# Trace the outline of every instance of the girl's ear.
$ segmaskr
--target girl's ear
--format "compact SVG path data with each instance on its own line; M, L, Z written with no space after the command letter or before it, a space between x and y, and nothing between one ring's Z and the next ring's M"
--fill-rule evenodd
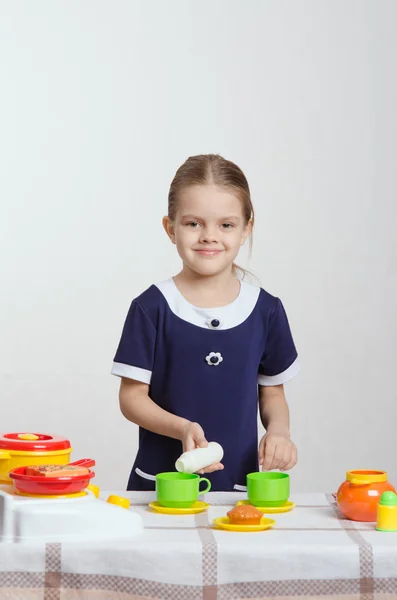
M162 222L163 226L165 230L171 241L175 244L175 230L173 221L167 216L164 216Z
M244 245L245 242L249 236L252 232L253 224L251 219L246 226L243 231L241 242L240 246Z

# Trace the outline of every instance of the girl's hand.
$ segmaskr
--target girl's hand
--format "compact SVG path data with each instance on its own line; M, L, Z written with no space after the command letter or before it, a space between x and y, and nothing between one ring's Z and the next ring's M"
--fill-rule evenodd
M291 469L297 462L297 449L295 445L291 440L289 436L269 433L266 433L262 438L259 445L258 455L259 459L259 464L263 471L267 471L277 469L284 471Z
M184 452L198 448L203 448L208 446L208 442L205 437L204 432L202 428L198 423L194 422L188 422L185 426L182 431L182 435L181 439ZM218 470L222 470L224 468L223 464L218 462L211 465L197 472L201 474L210 473Z

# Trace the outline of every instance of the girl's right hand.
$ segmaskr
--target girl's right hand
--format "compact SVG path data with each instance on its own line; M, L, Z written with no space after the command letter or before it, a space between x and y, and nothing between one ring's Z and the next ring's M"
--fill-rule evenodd
M181 439L184 452L198 448L204 448L208 446L208 441L206 440L204 432L202 428L198 423L194 422L188 422L185 426L182 431L182 435ZM218 470L222 470L224 467L222 463L218 462L211 465L199 471L198 471L199 474L210 473Z

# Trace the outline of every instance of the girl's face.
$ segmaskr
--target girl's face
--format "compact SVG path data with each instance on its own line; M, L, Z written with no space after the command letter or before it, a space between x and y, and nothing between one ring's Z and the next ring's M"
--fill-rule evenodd
M206 276L218 274L230 268L238 253L251 231L251 224L245 222L241 202L238 197L231 192L213 184L189 186L179 193L175 220L171 221L168 217L164 217L163 224L172 242L176 244L177 250L184 264L197 273Z

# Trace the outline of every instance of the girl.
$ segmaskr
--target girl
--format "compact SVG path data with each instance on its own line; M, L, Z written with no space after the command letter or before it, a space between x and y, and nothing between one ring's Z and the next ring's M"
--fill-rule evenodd
M297 461L296 447L290 439L288 407L284 395L283 384L296 375L299 369L296 351L282 302L264 290L239 279L234 259L252 231L254 214L247 180L238 166L218 155L192 156L178 169L169 189L168 214L163 220L163 226L182 259L182 270L175 277L151 286L131 303L114 361L112 373L122 378L119 397L121 411L126 418L139 425L139 448L128 484L128 490L154 490L153 476L160 472L175 470L175 461L183 451L206 446L209 441L218 441L224 449L223 463L214 464L200 472L211 473L212 491L229 491L246 484L246 474L259 468L289 470ZM258 400L261 419L266 431L258 447L257 430Z

